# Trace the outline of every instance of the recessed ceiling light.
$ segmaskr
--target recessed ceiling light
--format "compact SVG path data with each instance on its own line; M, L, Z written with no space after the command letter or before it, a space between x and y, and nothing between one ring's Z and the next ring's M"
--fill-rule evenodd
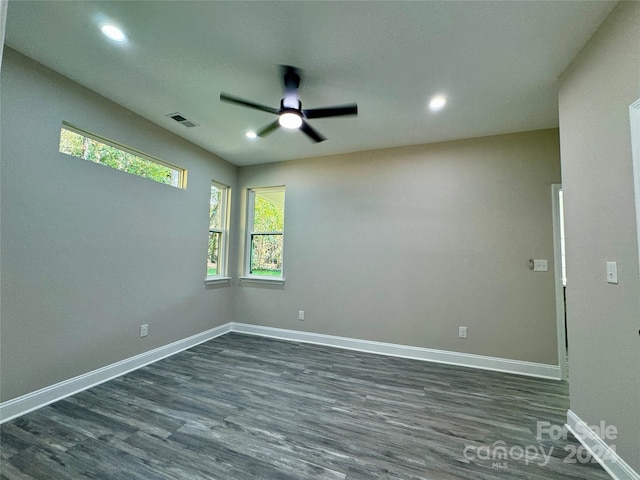
M110 39L118 42L122 42L126 40L126 36L122 30L114 25L110 24L104 24L101 28L102 33Z
M441 110L445 106L447 102L447 98L443 95L437 95L433 97L432 97L430 101L428 106L431 111L437 111Z
M257 136L256 132L252 131L247 131L245 134L246 137L250 139L254 139L258 137Z

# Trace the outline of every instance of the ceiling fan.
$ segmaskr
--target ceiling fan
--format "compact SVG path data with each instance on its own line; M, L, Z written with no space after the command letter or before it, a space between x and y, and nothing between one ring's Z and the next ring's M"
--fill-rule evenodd
M288 66L282 66L282 70L284 82L284 96L280 103L280 108L275 108L263 105L226 94L224 92L220 94L220 100L231 103L278 115L278 119L257 132L257 137L264 137L279 127L291 129L299 129L316 142L321 142L327 139L310 126L306 120L310 119L352 115L357 115L357 104L342 105L311 109L302 109L302 105L298 95L298 90L300 83L300 71L294 67Z

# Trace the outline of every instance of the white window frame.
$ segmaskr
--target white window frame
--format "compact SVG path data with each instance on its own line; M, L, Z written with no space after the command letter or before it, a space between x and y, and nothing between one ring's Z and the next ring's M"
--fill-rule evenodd
M280 186L253 188L247 189L247 204L246 227L244 266L244 274L241 278L242 281L275 284L284 284L285 261L284 244L285 235L284 232L284 224L282 231L264 232L263 231L257 232L253 230L255 210L255 198L256 194L272 192L282 192L286 200L285 185ZM282 235L282 267L280 276L255 275L250 272L251 268L252 236L257 233L264 234L275 234Z
M61 135L63 129L81 136L106 145L121 151L138 157L149 162L157 164L172 170L172 180L170 184L160 182L116 168L113 169L132 175L141 177L151 181L183 190L187 188L187 171L186 169L157 158L135 149L111 140L80 128L63 121L61 129ZM77 156L75 158L81 158L85 160L99 165L106 166L88 159ZM76 156L65 152L59 151L66 155Z
M218 273L215 275L208 275L208 271L204 282L209 285L219 283L228 283L231 278L228 274L228 228L230 216L230 208L231 188L212 179L211 186L215 187L221 192L220 199L220 215L221 223L220 228L211 228L210 223L208 227L207 244L207 254L208 256L209 235L212 233L219 233L218 260Z

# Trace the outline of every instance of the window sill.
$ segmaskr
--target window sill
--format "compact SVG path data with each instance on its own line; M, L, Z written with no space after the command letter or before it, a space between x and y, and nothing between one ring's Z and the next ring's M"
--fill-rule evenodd
M233 277L208 277L204 279L205 285L220 285L225 284L229 285L232 278Z
M284 278L278 277L273 277L245 276L239 277L241 282L252 283L257 283L277 285L284 285L285 281Z

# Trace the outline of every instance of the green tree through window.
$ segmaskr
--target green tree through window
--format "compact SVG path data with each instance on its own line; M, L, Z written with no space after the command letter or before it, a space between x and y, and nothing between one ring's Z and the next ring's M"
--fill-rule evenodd
M284 226L284 187L267 189L259 189L250 191L250 197L252 208L250 222L249 257L249 275L282 277L283 238Z
M224 261L226 210L226 206L228 195L228 188L212 181L210 195L209 226L209 237L207 267L207 277L220 276L224 275Z
M80 158L161 183L176 187L185 188L182 184L184 171L180 169L149 158L124 150L124 147L119 148L94 138L87 133L82 133L64 125L61 131L59 148L60 152Z

